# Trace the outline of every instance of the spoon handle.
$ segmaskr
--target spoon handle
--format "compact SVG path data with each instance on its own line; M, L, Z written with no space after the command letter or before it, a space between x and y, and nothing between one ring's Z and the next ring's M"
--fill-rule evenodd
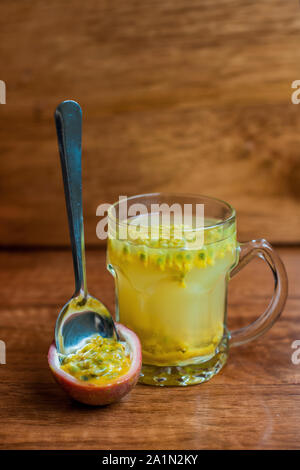
M75 276L75 295L82 293L85 298L87 294L84 240L83 214L82 207L82 181L81 158L82 113L79 104L74 101L69 100L60 103L55 112L55 119L63 179L70 234Z

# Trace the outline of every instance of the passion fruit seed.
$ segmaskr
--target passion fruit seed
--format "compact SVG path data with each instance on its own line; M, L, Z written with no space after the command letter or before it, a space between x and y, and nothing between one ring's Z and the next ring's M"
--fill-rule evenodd
M185 288L185 283L184 279L188 272L194 268L203 269L211 267L215 265L217 259L223 259L227 254L232 253L236 250L236 231L235 224L232 224L228 227L214 227L204 231L204 243L201 249L195 249L190 245L191 237L186 237L183 225L181 238L178 238L178 226L170 226L168 232L169 238L165 239L165 233L166 227L159 225L155 239L150 237L147 227L142 227L138 237L132 239L129 231L127 240L109 239L108 246L109 259L111 264L122 265L122 263L133 263L138 262L142 265L163 271L168 271L181 286Z
M106 382L114 378L127 373L130 367L130 356L124 344L113 339L109 338L103 338L100 336L95 336L79 351L64 358L61 367L64 371L72 375L76 378L83 381L89 381L95 384Z

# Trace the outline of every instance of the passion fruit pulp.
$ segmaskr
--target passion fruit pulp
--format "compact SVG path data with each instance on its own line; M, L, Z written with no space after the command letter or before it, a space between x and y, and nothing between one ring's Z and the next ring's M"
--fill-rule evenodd
M139 339L135 333L121 324L116 323L116 327L121 341L125 341L130 352L130 367L127 373L114 379L109 383L105 383L98 385L80 380L64 371L61 367L56 347L54 341L50 346L48 354L48 363L53 375L55 379L68 395L77 401L85 404L99 406L107 405L118 401L128 394L137 383L140 373L142 362L142 356L141 345Z

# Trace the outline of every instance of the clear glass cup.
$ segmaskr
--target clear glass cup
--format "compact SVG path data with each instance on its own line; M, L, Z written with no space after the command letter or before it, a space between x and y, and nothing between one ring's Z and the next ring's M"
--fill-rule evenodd
M143 363L140 382L152 385L190 385L207 381L220 371L227 361L229 348L249 342L267 331L278 318L283 309L287 295L287 275L281 260L268 242L263 239L240 244L236 239L236 211L226 202L206 196L164 194L156 193L136 196L122 200L113 205L109 212L109 232L107 258L108 268L115 280L116 296L116 319L137 333L142 343ZM254 322L248 326L231 332L227 331L227 288L229 280L256 256L265 260L270 267L274 277L274 294L266 311ZM158 224L154 236L149 231L149 220L157 214L157 206L163 208L162 213L175 205L183 209L187 207L194 208L202 205L204 209L204 225L198 227L196 223L188 225L182 224L183 230L179 236L174 230L179 226L175 219L170 223L167 236L161 234L165 224ZM136 215L139 208L146 208L148 217Z

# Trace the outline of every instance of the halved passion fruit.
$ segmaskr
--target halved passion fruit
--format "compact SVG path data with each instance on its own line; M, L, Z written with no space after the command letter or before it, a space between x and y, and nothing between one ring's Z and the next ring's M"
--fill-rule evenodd
M110 404L119 400L131 391L137 382L140 374L142 359L141 345L139 339L135 333L121 324L116 323L116 327L120 338L120 342L126 345L127 360L124 368L125 372L121 375L111 373L108 380L107 373L103 378L95 376L90 376L83 370L82 375L78 374L77 365L75 361L70 362L68 359L65 365L60 363L55 343L51 344L48 354L48 362L55 379L72 398L80 402L91 405L105 405ZM81 365L83 356L89 359L89 348L94 355L95 352L88 346L85 350L80 353L79 358ZM107 346L105 343L106 358L106 362L108 357L107 350ZM118 371L122 370L119 366Z

